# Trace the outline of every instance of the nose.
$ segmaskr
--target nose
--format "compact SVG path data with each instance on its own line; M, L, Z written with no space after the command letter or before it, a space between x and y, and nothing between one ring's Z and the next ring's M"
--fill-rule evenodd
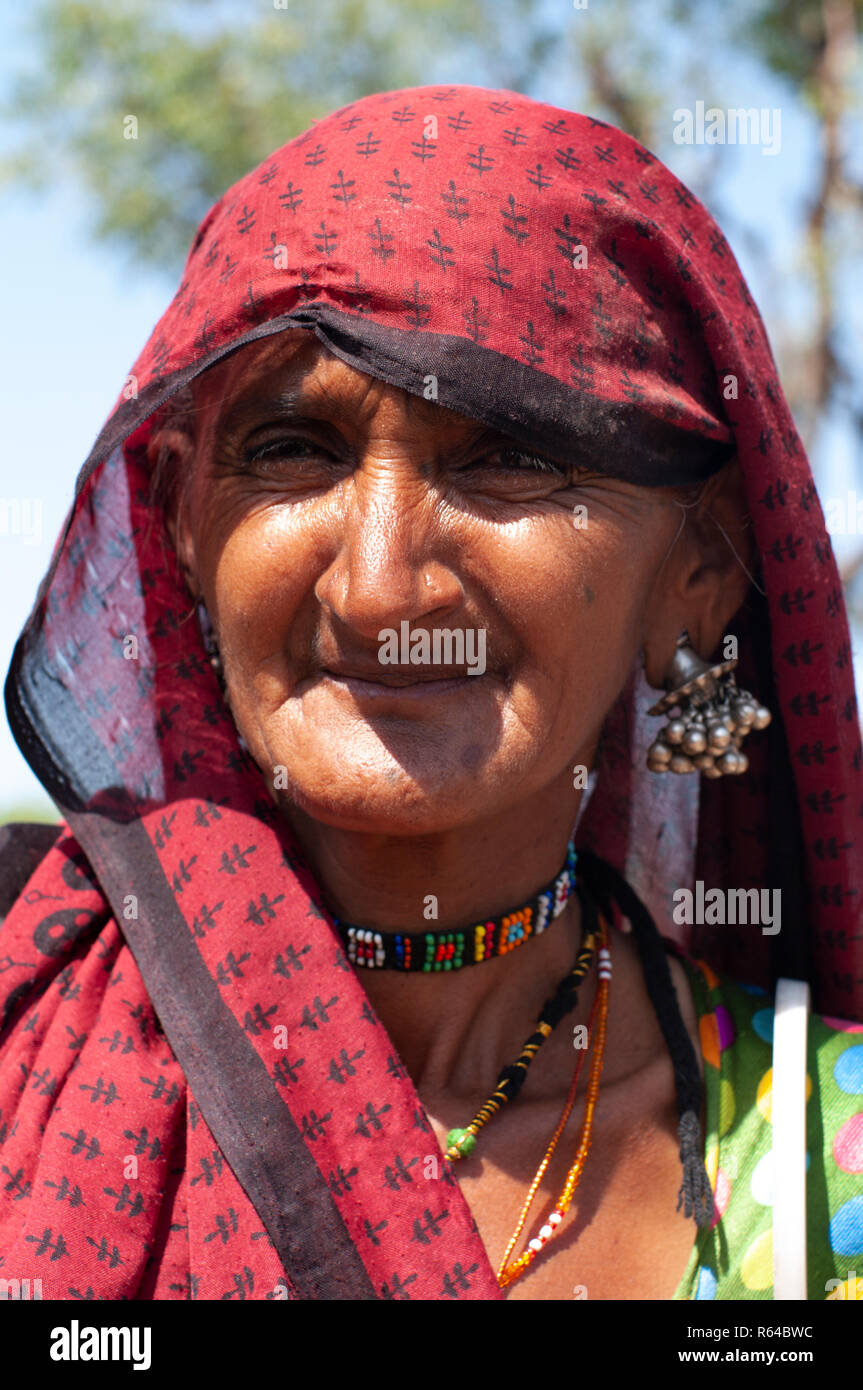
M416 459L403 456L365 458L344 487L335 554L315 586L316 597L339 621L369 641L376 641L382 628L397 628L401 620L416 623L457 611L465 600L464 587L453 566L455 553L452 538L447 536L438 514L438 502Z

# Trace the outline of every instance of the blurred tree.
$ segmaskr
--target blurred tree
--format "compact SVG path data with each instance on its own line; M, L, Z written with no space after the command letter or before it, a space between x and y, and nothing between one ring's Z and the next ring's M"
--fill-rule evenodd
M847 282L858 268L863 216L863 173L852 168L861 143L848 130L861 102L856 34L863 0L732 0L720 8L709 0L602 0L602 5L556 0L169 0L37 0L30 16L36 65L17 79L5 105L24 131L4 173L36 185L71 176L87 189L96 236L126 248L134 262L178 272L199 220L227 186L314 119L371 91L436 82L467 82L519 90L606 117L663 155L674 155L668 93L671 79L711 104L726 105L729 61L752 65L784 85L791 105L805 103L816 125L818 154L800 205L788 207L789 222L798 226L807 310L803 324L786 312L784 285L778 285L766 309L789 400L817 466L819 429L830 419L863 434L859 356L850 344ZM693 188L769 277L773 253L759 226L759 209L725 205L717 186L722 155L709 145L701 150ZM863 622L863 551L844 566L850 601ZM123 138L126 116L137 119L137 140Z
M690 87L704 96L706 105L724 105L717 90L726 83L719 53L735 53L757 62L810 110L817 124L817 157L801 206L789 208L789 218L799 222L802 270L811 303L805 323L793 322L784 310L780 291L768 314L784 386L807 450L817 464L819 432L828 421L842 421L863 439L863 378L849 312L848 285L858 278L863 236L863 171L859 165L860 61L857 30L863 11L863 0L741 0L719 8L712 0L673 0L667 16L684 40ZM634 25L632 0L606 0L601 21L587 31L581 49L591 109L601 109L661 154L663 142L655 143L658 111L667 120L667 104L655 75L662 70L662 36L669 31L659 24L654 6L648 22ZM694 190L711 207L721 224L755 247L759 260L769 264L770 248L760 243L755 225L741 225L739 210L721 206L713 187L718 165L706 146ZM863 544L841 566L849 607L857 622L863 623Z
M859 89L855 91L854 78L860 74L856 27L863 12L863 0L770 0L751 11L741 26L741 40L751 44L769 69L797 89L817 118L819 151L812 191L803 211L814 302L814 323L785 346L795 378L795 406L807 444L812 447L820 420L836 405L850 413L859 432L863 430L863 408L855 366L846 361L840 343L839 307L844 294L839 284L848 267L849 253L856 259L860 253L860 215L863 210L863 181L849 167L849 118L859 114Z
M48 823L59 823L60 818L57 809L46 797L41 801L31 801L14 803L0 807L0 826L7 824L25 822Z
M273 0L179 0L154 6L151 0L42 0L29 17L36 63L31 71L20 73L7 97L5 115L24 126L20 142L0 172L38 187L70 175L83 184L94 212L94 234L127 248L136 263L178 270L199 221L219 195L267 154L329 112L367 93L437 80L429 69L455 49L498 74L495 85L516 85L525 81L525 71L539 66L552 36L528 18L532 0L324 0L286 0L283 9ZM127 116L137 120L135 138L129 138Z

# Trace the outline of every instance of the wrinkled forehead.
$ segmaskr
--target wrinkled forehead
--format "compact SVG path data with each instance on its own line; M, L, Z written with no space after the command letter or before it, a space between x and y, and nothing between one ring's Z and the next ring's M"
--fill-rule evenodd
M248 392L252 392L267 378L288 367L299 378L313 370L321 358L322 346L313 334L302 328L284 330L267 338L244 345L200 374L193 383L193 393L197 413L218 416L224 408Z
M349 415L360 421L373 411L382 392L397 396L406 413L428 428L449 429L483 429L480 421L390 384L341 360L309 330L295 327L243 346L224 360L211 366L194 381L192 391L198 444L202 446L220 432L241 423L247 413L251 418L261 403L295 396L317 406L330 406L335 414Z

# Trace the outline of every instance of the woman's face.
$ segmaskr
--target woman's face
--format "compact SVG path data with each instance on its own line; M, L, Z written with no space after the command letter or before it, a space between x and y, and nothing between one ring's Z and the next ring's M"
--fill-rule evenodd
M432 834L497 815L545 793L574 801L573 766L590 765L604 717L627 679L642 646L680 525L682 512L667 495L587 472L572 473L563 461L538 463L484 426L360 373L333 356L309 335L286 335L235 355L199 383L195 466L176 534L179 550L215 625L234 720L279 799L330 825L382 834ZM408 660L384 636L406 632ZM409 653L420 648L429 639L429 663L411 663ZM433 632L456 633L434 651Z

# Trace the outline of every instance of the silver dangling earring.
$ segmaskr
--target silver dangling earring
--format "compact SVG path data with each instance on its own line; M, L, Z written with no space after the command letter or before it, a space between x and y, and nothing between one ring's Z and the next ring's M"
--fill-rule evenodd
M647 755L647 768L656 773L670 771L683 774L698 770L711 778L744 773L749 760L741 750L743 739L754 729L764 729L771 721L771 712L746 691L737 688L733 672L738 663L736 658L712 665L701 659L690 645L688 632L684 628L677 640L675 655L663 684L667 694L647 712L652 716L673 714L649 749Z
M220 653L217 645L214 631L209 615L202 601L197 604L198 620L207 657L215 673L223 694L226 698L226 688Z
M217 679L224 703L233 721L234 717L232 710L221 658L214 629L208 611L201 600L197 606L198 619L206 655ZM249 753L248 745L234 720L239 746L245 753Z

